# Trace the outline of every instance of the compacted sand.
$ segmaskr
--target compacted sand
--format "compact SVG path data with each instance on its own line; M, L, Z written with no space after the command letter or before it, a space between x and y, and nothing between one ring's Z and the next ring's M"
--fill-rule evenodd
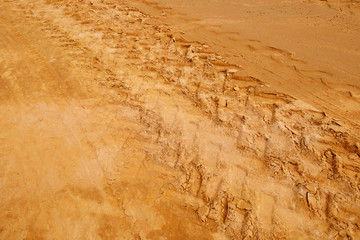
M314 1L186 0L133 1L111 0L1 0L0 8L0 239L215 239L360 239L360 3L356 1Z

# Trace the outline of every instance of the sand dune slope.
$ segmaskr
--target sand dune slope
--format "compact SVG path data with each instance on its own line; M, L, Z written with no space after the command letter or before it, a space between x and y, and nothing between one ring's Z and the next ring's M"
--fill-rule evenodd
M360 146L359 131L285 92L279 92L262 80L246 73L240 66L228 64L221 55L208 49L207 43L188 41L169 26L154 23L154 18L120 1L102 0L5 0L0 2L0 184L0 239L360 239L360 233Z

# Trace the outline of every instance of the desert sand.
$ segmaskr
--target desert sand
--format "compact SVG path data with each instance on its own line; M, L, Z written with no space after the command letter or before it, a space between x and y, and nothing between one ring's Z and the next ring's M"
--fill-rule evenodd
M202 239L206 240L249 239L360 239L360 2L353 0L291 0L285 1L255 0L177 0L135 1L109 0L1 0L0 8L0 239Z

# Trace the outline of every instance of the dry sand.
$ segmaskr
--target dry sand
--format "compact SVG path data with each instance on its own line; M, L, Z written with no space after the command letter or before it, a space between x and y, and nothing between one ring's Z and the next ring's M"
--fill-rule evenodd
M1 0L0 8L0 239L160 239L360 239L360 66L360 10L358 1L282 1L188 0L129 1L113 0Z

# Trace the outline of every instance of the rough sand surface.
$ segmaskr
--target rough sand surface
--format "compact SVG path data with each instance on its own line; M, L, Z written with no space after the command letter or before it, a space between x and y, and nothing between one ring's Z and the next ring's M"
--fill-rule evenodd
M155 4L143 3L103 0L2 0L0 7L0 239L250 239L360 239L360 148L358 106L358 84L338 81L341 91L330 84L340 73L329 74L320 72L320 78L328 79L326 91L322 97L311 92L304 94L291 84L298 78L302 86L319 85L314 73L304 76L302 70L296 75L287 64L303 64L284 50L266 48L255 39L250 47L265 64L261 68L254 55L244 50L248 65L235 59L231 46L215 52L218 45L211 42L210 28L200 27L197 31L184 29L182 14L170 16L172 10ZM271 67L265 51L270 51L269 56L275 56L273 74L263 74ZM359 70L353 65L348 72L354 79ZM341 12L357 17L359 8ZM176 16L180 25L170 24ZM292 80L284 82L287 73ZM303 4L324 4L315 1ZM343 107L337 106L335 102L343 102ZM210 38L209 43L200 34Z

